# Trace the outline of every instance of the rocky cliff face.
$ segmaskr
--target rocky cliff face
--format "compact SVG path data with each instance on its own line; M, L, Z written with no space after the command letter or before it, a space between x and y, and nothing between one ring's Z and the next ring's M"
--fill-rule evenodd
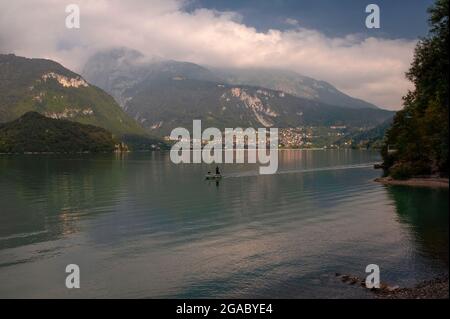
M340 91L329 83L301 75L291 71L281 70L259 69L215 69L214 71L228 83L238 85L245 85L262 87L280 91L299 97L323 103L341 107L357 109L368 108L378 108L377 106L359 99L351 97Z

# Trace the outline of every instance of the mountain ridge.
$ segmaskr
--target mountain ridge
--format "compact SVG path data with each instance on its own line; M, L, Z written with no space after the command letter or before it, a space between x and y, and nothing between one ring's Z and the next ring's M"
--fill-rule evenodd
M340 91L328 82L322 80L318 80L305 76L293 71L278 69L257 68L237 69L230 68L226 69L220 68L213 68L227 83L239 85L248 85L267 88L267 89L278 90L299 97L317 101L326 104L356 109L367 108L374 108L378 109L379 107L373 104L357 98L352 97Z
M221 68L174 60L165 60L160 57L147 58L139 51L123 47L97 52L87 62L82 73L89 81L98 85L114 96L123 107L127 102L121 95L120 87L127 88L145 79L145 77L160 71L164 66L168 69L172 66L172 77L182 74L186 78L197 80L205 80L213 82L235 85L245 85L280 91L302 98L320 102L326 104L357 109L366 108L378 109L379 107L361 99L352 97L340 91L330 83L299 74L289 70L262 68ZM180 69L182 65L186 66L185 70Z
M120 102L125 111L150 132L160 135L166 135L174 128L179 126L190 127L193 119L201 119L208 125L220 128L242 126L262 126L293 127L309 125L351 125L370 128L376 126L392 116L392 112L372 107L358 109L342 107L324 103L317 100L298 97L281 91L255 86L229 83L216 73L204 67L192 63L175 61L158 61L134 60L135 55L141 57L138 53L131 54L124 48L98 54L89 60L83 73L88 80L103 87Z
M54 61L46 59L34 59L17 56L13 54L0 54L0 122L7 122L13 120L30 111L36 111L49 117L59 119L68 119L85 124L90 124L105 128L120 137L125 134L147 134L144 130L127 115L123 111L117 104L114 99L101 89L87 82L83 77Z

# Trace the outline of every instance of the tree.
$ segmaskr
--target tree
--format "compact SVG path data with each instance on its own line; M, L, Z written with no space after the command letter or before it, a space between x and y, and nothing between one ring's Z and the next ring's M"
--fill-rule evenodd
M420 40L415 50L414 60L406 76L414 85L414 90L408 92L404 99L404 109L397 113L392 126L388 131L386 137L386 144L383 148L382 153L387 173L394 177L409 177L413 175L432 174L439 174L443 176L448 176L449 124L448 120L449 92L449 75L448 71L449 61L448 47L449 33L449 0L438 0L428 11L430 16L429 20L430 28L429 35L425 38ZM396 152L389 152L393 147Z

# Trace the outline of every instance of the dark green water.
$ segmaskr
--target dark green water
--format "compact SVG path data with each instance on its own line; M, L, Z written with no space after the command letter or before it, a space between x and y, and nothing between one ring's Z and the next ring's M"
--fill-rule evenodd
M97 297L153 298L172 297L251 298L255 297L320 298L364 298L372 296L363 289L341 283L334 277L336 272L364 277L367 264L378 264L381 269L381 280L394 285L409 286L448 271L448 190L437 190L401 187L386 187L371 181L381 173L372 169L372 163L380 160L377 153L365 151L282 151L279 155L280 168L277 175L259 176L255 165L225 165L222 169L226 176L219 184L204 181L203 176L210 167L203 165L172 165L168 153L129 154L124 156L0 156L0 297L49 297L62 298ZM65 266L74 263L81 267L81 289L68 290L65 286Z

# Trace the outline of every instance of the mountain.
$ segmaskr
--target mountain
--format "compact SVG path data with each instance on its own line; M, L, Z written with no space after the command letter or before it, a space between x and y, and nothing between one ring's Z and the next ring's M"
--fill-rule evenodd
M323 103L337 106L357 109L370 108L379 108L375 105L367 102L347 95L340 91L330 84L326 82L313 79L291 71L267 69L214 69L215 73L222 78L228 83L236 85L246 85L262 87L280 91L299 97Z
M12 122L0 124L0 153L50 152L61 153L96 152L114 152L116 141L113 139L112 134L104 129L90 125L86 125L66 120L57 120L46 117L36 112L28 112Z
M197 80L161 79L148 79L125 92L132 97L126 104L126 111L151 131L166 135L175 127L191 127L193 119L201 119L205 127L216 127L222 129L228 127L273 127L284 128L304 126L323 126L344 125L362 127L374 127L392 116L392 112L375 109L362 109L357 111L350 109L323 104L307 99L303 99L278 91L246 86L238 86Z
M159 59L147 59L138 52L122 48L97 54L87 62L83 74L88 80L104 89L114 96L128 114L134 118L151 133L167 136L173 128L180 126L191 127L193 118L203 120L204 126L225 127L277 127L282 128L312 125L320 126L345 125L368 128L374 127L391 117L393 113L372 106L358 109L327 104L314 99L295 96L284 91L255 86L229 83L222 78L223 74L195 64L175 61L166 61Z
M242 85L260 87L284 92L298 97L336 106L359 109L364 108L379 108L375 105L346 95L327 82L316 80L291 71L268 69L236 69L206 68L192 63L173 61L166 61L157 57L147 58L138 51L126 48L117 48L98 53L89 59L84 69L83 74L87 80L97 85L113 95L123 107L126 103L123 97L125 90L140 82L150 75L168 78L178 77L199 80L226 83L234 85Z
M191 79L216 82L222 80L207 69L193 63L163 60L157 57L147 58L138 51L125 48L118 48L100 52L91 57L86 64L83 71L83 75L89 82L93 83L112 95L119 103L123 108L132 97L126 94L126 91L147 80L163 79Z
M10 55L0 55L0 123L11 121L30 111L38 112L48 117L58 119L66 119L86 124L90 124L107 129L118 137L129 135L145 135L146 133L139 125L122 110L112 97L102 90L88 83L79 75L50 60L40 59L30 59L9 54Z

